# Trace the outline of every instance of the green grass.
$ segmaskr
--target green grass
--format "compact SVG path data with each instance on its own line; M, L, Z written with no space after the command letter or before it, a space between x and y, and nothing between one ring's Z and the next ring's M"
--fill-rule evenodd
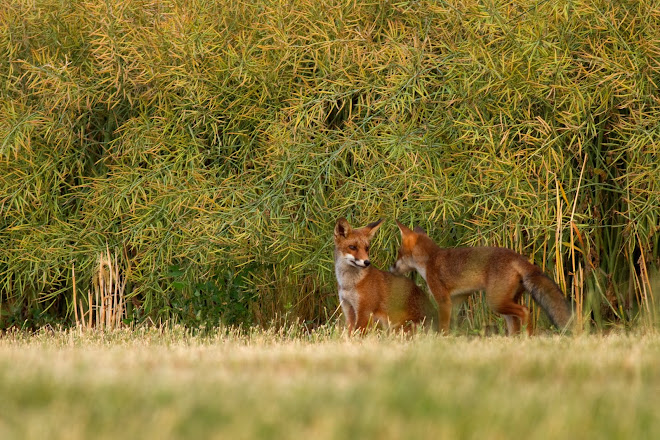
M185 330L144 330L82 334L74 331L4 334L0 343L0 439L62 438L304 438L327 439L398 438L508 438L659 439L660 339L657 333L612 333L606 336L510 338L498 337L443 337L421 334L410 338L379 334L351 340L331 326L310 334L295 329L288 331L209 332L206 336L196 336Z

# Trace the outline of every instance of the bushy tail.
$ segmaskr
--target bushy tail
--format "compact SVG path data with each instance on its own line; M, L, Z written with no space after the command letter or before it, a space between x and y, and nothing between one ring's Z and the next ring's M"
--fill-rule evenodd
M559 330L567 330L572 318L572 314L570 306L557 284L541 272L538 268L523 277L522 281L525 288L548 315L553 323Z

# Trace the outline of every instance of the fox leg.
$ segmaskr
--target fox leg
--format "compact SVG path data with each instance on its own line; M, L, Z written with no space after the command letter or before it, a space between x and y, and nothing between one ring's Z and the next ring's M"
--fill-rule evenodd
M450 323L452 306L452 301L448 295L438 300L437 299L438 304L439 316L439 328L445 335L449 334Z
M341 306L344 314L346 318L349 335L352 334L356 324L356 312L353 306L349 302L345 300L341 300Z
M443 287L436 286L432 287L429 285L430 290L433 295L438 307L438 329L440 333L449 334L452 306L452 299L448 291Z
M520 303L521 298L523 293L525 292L525 288L520 284L513 299L513 302L520 306L523 316L522 318L519 318L519 324L526 328L528 336L532 336L533 332L533 328L530 319L530 312L528 308ZM520 327L516 332L516 333L520 333Z
M373 314L369 311L363 308L357 310L357 320L355 325L356 329L362 333L364 333L368 328L374 324L374 318Z
M509 335L514 335L520 333L521 329L521 325L526 327L528 335L532 335L531 328L528 324L529 320L529 311L527 307L513 302L500 303L494 310L497 313L503 315L507 324L508 332Z
M502 315L507 325L507 335L515 335L521 333L521 320L517 316L511 315Z
M529 323L529 309L525 306L517 302L523 291L522 287L514 288L516 292L512 295L509 293L514 289L502 289L501 287L496 290L492 289L486 293L487 301L493 310L497 313L503 316L507 324L507 331L508 335L512 335L519 334L522 326L526 327L528 335L532 335L532 329Z
M449 334L450 323L452 307L452 298L449 291L445 286L443 282L436 277L426 277L427 284L438 306L438 331L447 335Z

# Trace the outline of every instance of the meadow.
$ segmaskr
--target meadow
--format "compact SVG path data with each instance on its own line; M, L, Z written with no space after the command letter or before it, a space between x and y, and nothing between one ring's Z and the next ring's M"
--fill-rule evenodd
M394 334L372 333L363 338L347 338L340 328L329 326L309 333L296 326L280 330L219 330L195 332L179 327L114 331L42 330L36 333L7 332L0 340L0 439L162 438L280 438L361 439L432 438L501 439L510 438L651 439L660 437L660 338L656 332L616 332L572 337L549 335L526 338L448 336L421 333L408 338Z

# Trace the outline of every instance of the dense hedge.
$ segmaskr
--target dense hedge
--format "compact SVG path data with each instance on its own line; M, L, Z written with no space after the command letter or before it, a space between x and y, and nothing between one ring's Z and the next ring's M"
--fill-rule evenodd
M131 301L130 319L176 318L187 323L269 323L288 315L315 323L338 317L332 257L332 228L337 217L345 216L356 226L381 217L388 220L374 245L376 265L385 266L393 260L398 238L393 219L422 224L442 246L489 244L509 246L528 255L555 277L587 316L598 324L634 321L639 311L652 310L658 254L660 107L660 6L654 1L371 1L228 1L216 0L140 1L14 1L0 9L0 314L2 326L72 321L72 268L75 263L78 292L90 290L98 255L107 246L120 257Z

